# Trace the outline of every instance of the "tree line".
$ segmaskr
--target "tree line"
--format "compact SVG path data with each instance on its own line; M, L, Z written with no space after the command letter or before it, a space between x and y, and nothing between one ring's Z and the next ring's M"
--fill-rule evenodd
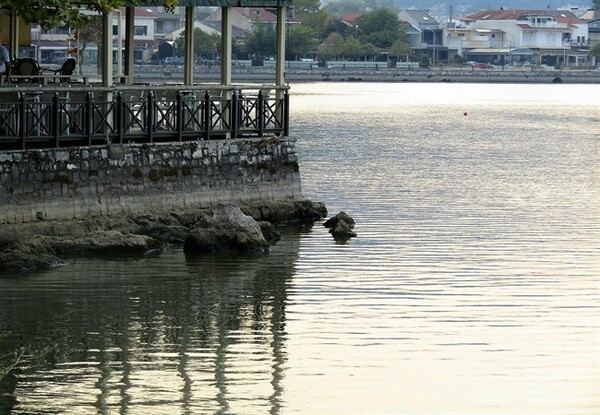
M380 0L350 1L341 5L329 3L327 8L321 7L320 0L296 0L293 7L294 18L289 21L286 30L286 60L296 60L305 57L322 60L341 59L353 60L366 58L373 59L386 54L398 59L407 57L411 52L406 35L397 16L397 11L390 7L378 7L371 11L364 11L366 5L376 6L382 3L393 3L393 0ZM257 24L254 30L245 37L234 42L233 53L239 59L263 58L276 55L276 29L268 24ZM199 58L209 58L220 53L220 36L215 34L207 34L197 27L194 31L194 53ZM363 13L350 24L342 20L339 13L349 11L359 10ZM184 48L183 36L174 41L175 55L182 56Z
M398 10L394 0L331 0L323 7L320 0L294 0L292 9L295 16L287 27L286 59L296 60L302 57L317 58L321 60L375 58L386 55L396 60L409 59L411 53L406 34L397 16ZM82 0L44 0L42 7L39 0L1 0L0 8L16 11L26 22L39 24L44 27L54 27L65 23L84 36L87 28L93 27L94 16L78 13ZM252 33L234 43L233 52L237 58L264 57L275 55L276 39L274 27L259 24ZM199 28L194 31L195 53L197 58L212 57L220 53L220 35L203 33ZM102 13L106 13L116 8L127 5L140 6L148 4L148 0L89 0L85 3L89 9ZM167 11L179 5L179 0L160 0ZM175 54L183 54L183 37L175 41ZM349 24L341 19L342 15L359 15ZM600 0L593 0L594 9L600 10Z

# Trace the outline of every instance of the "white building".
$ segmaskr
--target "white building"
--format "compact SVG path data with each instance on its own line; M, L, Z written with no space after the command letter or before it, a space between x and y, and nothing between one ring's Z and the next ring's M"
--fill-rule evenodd
M530 56L533 63L552 65L557 64L575 66L588 64L588 54L585 48L588 44L588 23L578 18L570 11L556 10L511 10L489 10L478 12L465 18L455 19L455 30L448 29L449 45L451 41L456 50L460 49L463 55L483 62L502 63L514 62L514 52L523 53L518 57ZM457 41L461 42L459 48Z

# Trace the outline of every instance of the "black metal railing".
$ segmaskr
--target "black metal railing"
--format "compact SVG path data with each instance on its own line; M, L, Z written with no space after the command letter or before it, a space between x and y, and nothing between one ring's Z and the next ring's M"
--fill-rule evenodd
M18 149L94 145L110 143L149 143L221 138L260 137L266 134L289 136L289 96L287 87L263 86L234 87L230 86L167 86L145 87L140 86L123 88L65 87L35 89L14 87L0 89L0 149Z

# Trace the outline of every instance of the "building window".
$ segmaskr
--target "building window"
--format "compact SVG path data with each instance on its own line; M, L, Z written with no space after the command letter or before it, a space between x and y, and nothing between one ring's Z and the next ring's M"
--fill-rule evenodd
M147 36L147 26L134 26L134 32L135 36Z
M117 25L113 25L112 30L112 32L113 36L117 36L118 34L118 27Z

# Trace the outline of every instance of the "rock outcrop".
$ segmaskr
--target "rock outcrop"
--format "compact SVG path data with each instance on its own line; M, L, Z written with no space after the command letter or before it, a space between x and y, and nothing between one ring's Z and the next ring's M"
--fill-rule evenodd
M313 202L309 200L281 200L272 202L249 202L241 203L240 207L243 212L258 221L266 221L276 224L296 224L312 226L315 222L324 218L327 214L327 210L325 206L322 202Z
M346 213L347 212L342 211L333 217L324 222L324 226L331 229L329 231L336 240L346 240L358 236L352 229L355 224L355 220Z
M257 253L268 252L269 246L275 244L281 237L276 225L283 224L294 224L311 225L328 214L325 205L307 200L285 200L270 202L259 201L240 205L228 204L211 207L201 206L180 210L151 213L139 216L99 217L69 221L44 221L21 225L4 225L0 237L0 271L26 271L65 264L60 257L78 255L92 255L104 253L123 255L140 255L159 250L167 244L183 245L186 253Z
M184 250L186 254L209 253L223 253L228 252L246 254L267 252L270 245L265 239L257 221L243 213L237 205L223 205L213 210L212 215L206 217L196 225L187 236L184 243Z

